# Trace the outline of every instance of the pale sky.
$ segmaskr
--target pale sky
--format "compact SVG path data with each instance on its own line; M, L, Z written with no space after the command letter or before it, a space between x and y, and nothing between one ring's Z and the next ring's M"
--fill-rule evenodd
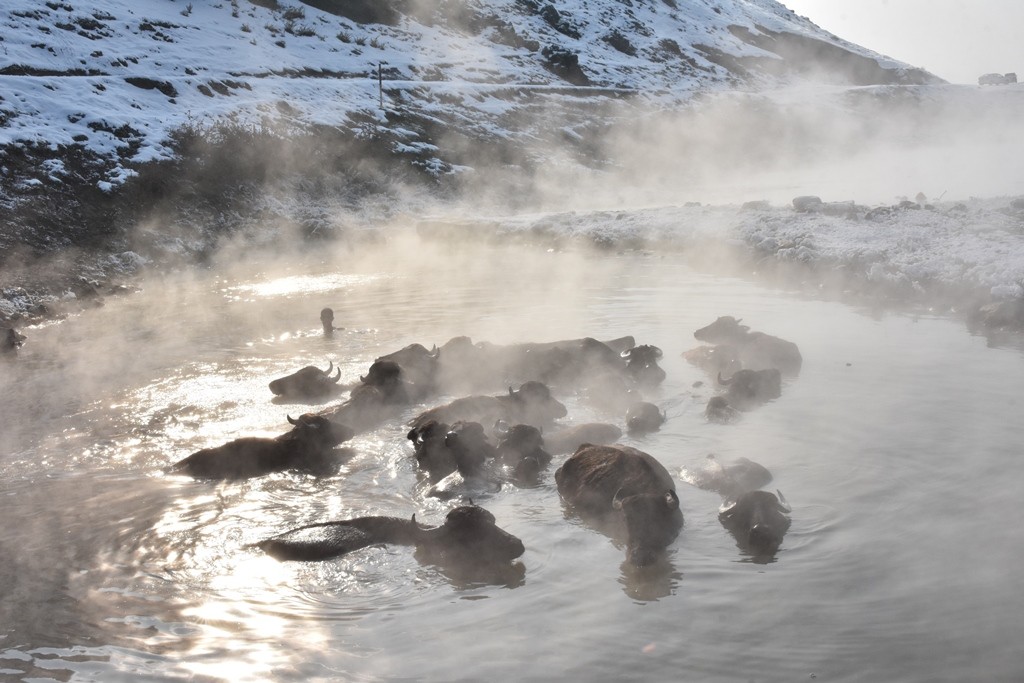
M1024 81L1024 0L779 0L786 6L839 37L890 57L925 69L953 83L976 83L980 74L1014 72Z

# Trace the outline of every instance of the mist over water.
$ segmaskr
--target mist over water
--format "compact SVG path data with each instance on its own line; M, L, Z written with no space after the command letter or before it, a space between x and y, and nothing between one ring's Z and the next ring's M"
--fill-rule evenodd
M0 554L0 668L11 677L80 680L126 677L296 680L512 677L749 679L1010 680L1021 672L1014 654L1022 611L1011 568L1020 562L1021 533L1005 520L1024 478L1017 464L1016 396L1024 371L1021 353L991 347L953 321L864 311L712 272L699 253L562 250L526 245L431 241L397 230L387 244L228 259L207 269L143 280L141 291L61 322L31 329L31 342L0 377L4 417L0 494L5 518ZM319 406L274 403L266 383L303 365L341 366L343 382L355 381L375 357L414 342L439 345L460 334L498 343L631 335L664 349L665 384L647 396L670 416L660 432L622 440L660 459L676 479L686 524L661 566L631 569L613 540L566 514L553 483L558 455L536 488L507 487L476 501L527 546L519 569L487 580L459 576L420 559L410 547L371 547L325 563L280 563L245 545L303 524L378 513L439 524L450 504L424 497L404 425L423 405L343 445L338 472L318 477L290 472L225 484L164 475L163 468L200 448L245 435L274 435L288 428L285 418ZM702 415L713 380L679 355L698 344L691 334L720 315L736 315L755 328L797 342L804 357L803 371L784 385L781 397L730 425L709 424ZM745 456L768 467L793 508L793 525L773 563L752 563L717 520L720 497L683 483L681 469L698 467L711 452L724 462ZM568 421L622 421L555 390L569 408ZM317 315L330 305L342 330L325 339Z

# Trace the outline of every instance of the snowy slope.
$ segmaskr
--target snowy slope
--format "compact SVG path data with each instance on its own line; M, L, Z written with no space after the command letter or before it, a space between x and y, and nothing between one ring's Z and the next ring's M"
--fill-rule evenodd
M124 159L110 170L107 182L122 181L128 164L167 156L164 142L170 128L232 114L247 122L266 116L354 128L381 115L377 71L385 77L385 106L403 105L459 118L478 135L513 136L522 132L508 122L518 107L507 86L543 89L582 87L574 93L613 96L610 87L672 105L702 90L772 84L799 76L838 81L862 77L867 63L874 82L913 82L933 80L926 74L836 39L773 0L599 0L541 3L531 0L438 2L425 9L393 14L394 25L357 22L309 5L353 9L360 2L319 2L139 0L48 1L7 0L0 9L0 147L32 141L55 145L78 145ZM784 44L779 35L792 35L844 57L824 70L821 50L800 53L799 45ZM405 7L396 0L369 5Z

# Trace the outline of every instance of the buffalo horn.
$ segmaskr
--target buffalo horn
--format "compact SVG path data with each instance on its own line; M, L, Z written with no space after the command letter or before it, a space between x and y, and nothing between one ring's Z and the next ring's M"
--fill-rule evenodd
M612 508L617 511L622 509L622 501L620 497L621 490L621 486L615 493L613 496L612 504Z
M360 376L359 378L361 383L366 383L366 379L365 376Z
M782 491L777 490L778 498L779 498L778 509L783 512L787 513L791 513L792 509L781 492Z
M513 389L510 385L508 391L508 392L510 396L514 396L515 394Z
M332 382L337 383L340 379L341 371L340 367L338 368L337 369L336 374L334 377L330 378Z
M628 359L629 358L631 354L633 349L632 348L624 350L620 353L620 357Z
M725 386L729 385L732 381L732 378L731 378L727 380L723 378L721 372L719 372L717 378L720 385Z
M297 426L300 422L290 417L290 415L286 415L287 419L287 420L290 424L295 425Z
M333 362L329 360L329 365L328 369L324 372L325 375L329 375L333 370Z

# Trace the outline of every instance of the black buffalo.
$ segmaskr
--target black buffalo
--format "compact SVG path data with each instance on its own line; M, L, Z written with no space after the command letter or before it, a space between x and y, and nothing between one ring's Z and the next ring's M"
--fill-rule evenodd
M791 522L789 515L791 509L785 502L768 491L754 490L742 494L733 502L724 506L720 513L719 518L723 525L732 533L741 549L745 550L756 556L771 556L777 551Z
M723 396L713 396L709 400L704 413L707 421L722 424L729 424L738 421L742 415L741 412L729 404L728 400Z
M384 544L413 545L430 560L440 565L485 566L511 562L522 555L525 549L521 540L498 527L492 514L478 506L461 506L450 510L442 526L430 528L421 526L412 515L411 519L381 516L360 517L355 519L307 525L254 544L276 559L314 561L330 559L368 546Z
M754 370L744 369L736 372L729 378L725 380L719 372L718 377L718 383L726 388L726 397L728 404L739 410L750 410L763 403L781 396L781 372L775 369Z
M750 369L777 369L789 375L798 373L802 364L802 356L796 344L780 338L760 332L751 332L749 326L741 325L742 321L731 316L722 316L709 325L694 332L694 337L698 340L717 345L727 345L733 347L743 368Z
M659 430L667 418L666 414L654 404L649 402L637 402L630 406L626 413L625 419L627 431L632 434L640 435Z
M339 406L321 412L325 417L349 426L357 433L361 433L377 426L387 419L398 415L404 407L412 402L410 385L404 380L401 367L393 361L375 361L365 376L360 377L360 383L353 387L349 398Z
M540 430L532 425L518 424L510 427L506 425L497 425L498 441L496 452L496 461L510 471L515 481L522 484L534 484L538 479L541 470L548 466L553 457L544 449L544 439Z
M683 518L673 479L664 467L650 455L633 448L622 446L599 446L584 443L556 472L555 477L558 490L564 501L576 512L599 526L609 528L613 536L624 536L627 548L627 558L634 566L645 566L654 563L664 548L674 540L683 524Z
M437 482L457 472L463 477L473 478L481 476L485 463L495 457L496 449L490 442L481 424L469 421L460 421L451 425L432 420L410 429L406 437L412 442L418 467L428 474L430 481Z
M663 354L662 350L655 346L645 344L628 349L621 352L621 357L626 359L625 373L634 380L638 385L650 387L659 385L666 377L665 371L657 365L657 361L662 358Z
M412 421L411 426L415 428L433 420L438 422L453 423L457 421L472 421L490 425L500 422L511 424L526 424L541 427L566 415L567 411L565 406L554 398L546 385L536 381L527 381L516 391L510 387L507 395L491 396L473 396L457 399L447 404L433 408L422 413Z
M400 368L403 380L411 385L411 394L415 396L425 396L437 391L437 377L440 366L439 360L440 352L436 347L430 350L418 343L413 343L400 350L377 358L374 365L382 363L392 363Z
M342 369L338 368L335 375L331 376L334 367L331 361L327 370L321 370L313 366L307 366L287 376L273 380L268 384L273 395L288 398L313 399L326 397L340 392L343 388L338 385Z
M288 418L293 427L290 431L273 438L257 437L242 437L217 447L203 449L192 454L172 466L169 471L204 479L237 480L288 470L319 470L329 463L332 449L353 436L353 431L346 426L331 421L321 416L303 413L298 419Z

